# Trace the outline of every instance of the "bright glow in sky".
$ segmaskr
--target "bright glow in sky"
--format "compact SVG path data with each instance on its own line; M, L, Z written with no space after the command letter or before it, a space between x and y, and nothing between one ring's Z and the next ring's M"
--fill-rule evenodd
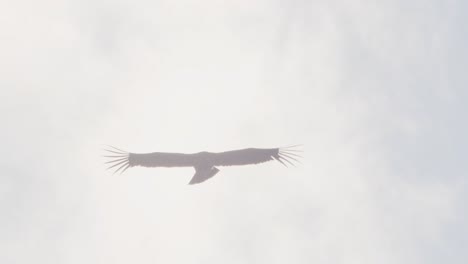
M467 2L459 0L335 1L238 1L132 1L128 0L40 1L17 0L0 2L0 110L3 171L0 184L0 263L344 263L425 263L464 263L468 257L467 166L468 58ZM132 152L178 152L219 151L249 147L269 148L304 143L302 164L289 169L276 162L255 166L224 168L212 179L200 185L187 186L194 170L131 168L122 175L111 175L103 166L102 144L111 144Z

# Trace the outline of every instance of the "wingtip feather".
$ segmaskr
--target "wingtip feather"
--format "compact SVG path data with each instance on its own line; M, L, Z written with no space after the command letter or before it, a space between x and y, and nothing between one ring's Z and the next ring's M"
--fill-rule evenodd
M112 173L114 174L120 171L120 175L121 174L126 171L129 167L131 167L129 159L130 159L130 153L118 148L109 145L105 145L107 149L102 149L107 152L108 152L107 155L103 155L103 157L110 158L112 159L104 163L107 164L112 164L106 169L109 170L116 167L118 168Z

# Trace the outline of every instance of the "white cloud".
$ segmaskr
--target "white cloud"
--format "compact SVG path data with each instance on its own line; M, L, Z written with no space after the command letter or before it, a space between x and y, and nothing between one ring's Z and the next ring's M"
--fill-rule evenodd
M0 204L5 216L0 221L2 232L0 259L2 263L129 263L179 262L332 263L462 263L467 255L460 246L466 239L466 214L463 207L467 127L462 121L466 108L465 45L467 32L462 29L464 4L460 1L436 2L397 2L295 1L288 4L268 1L184 1L132 2L121 1L20 2L2 3L0 7L2 93L1 106L4 175L0 189ZM193 171L135 168L118 177L106 172L99 156L101 144L113 144L134 152L219 150L252 146L267 147L299 143L305 144L303 164L287 170L278 164L241 168L225 168L212 180L198 186L186 186Z

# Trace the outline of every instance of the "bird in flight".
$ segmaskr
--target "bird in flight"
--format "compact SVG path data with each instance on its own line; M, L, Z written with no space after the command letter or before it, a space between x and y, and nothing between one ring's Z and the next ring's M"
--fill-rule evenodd
M251 148L214 153L215 152L200 152L191 154L158 152L140 154L138 153L132 153L110 146L104 150L109 153L103 157L112 158L105 163L110 165L109 169L115 169L114 173L118 172L122 173L129 168L134 166L153 167L194 167L195 173L189 184L196 184L201 183L215 176L220 170L216 167L225 166L251 165L276 160L288 168L287 164L294 165L293 161L299 162L298 158L302 157L298 154L303 151L295 149L302 145L295 145L293 146L267 149Z

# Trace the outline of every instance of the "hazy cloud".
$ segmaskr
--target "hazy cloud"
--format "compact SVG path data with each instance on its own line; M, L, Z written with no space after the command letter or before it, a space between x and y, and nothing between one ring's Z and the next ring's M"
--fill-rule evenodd
M1 220L0 259L1 263L184 263L442 263L464 263L468 232L465 206L467 141L466 106L467 27L463 27L467 5L462 1L288 1L145 1L17 1L0 4L0 61L2 163L3 173L0 189ZM117 177L105 171L101 157L101 144L113 144L133 152L222 150L246 147L271 147L299 143L305 144L303 164L287 170L279 164L225 169L212 180L198 186L186 186L194 171L134 168Z

